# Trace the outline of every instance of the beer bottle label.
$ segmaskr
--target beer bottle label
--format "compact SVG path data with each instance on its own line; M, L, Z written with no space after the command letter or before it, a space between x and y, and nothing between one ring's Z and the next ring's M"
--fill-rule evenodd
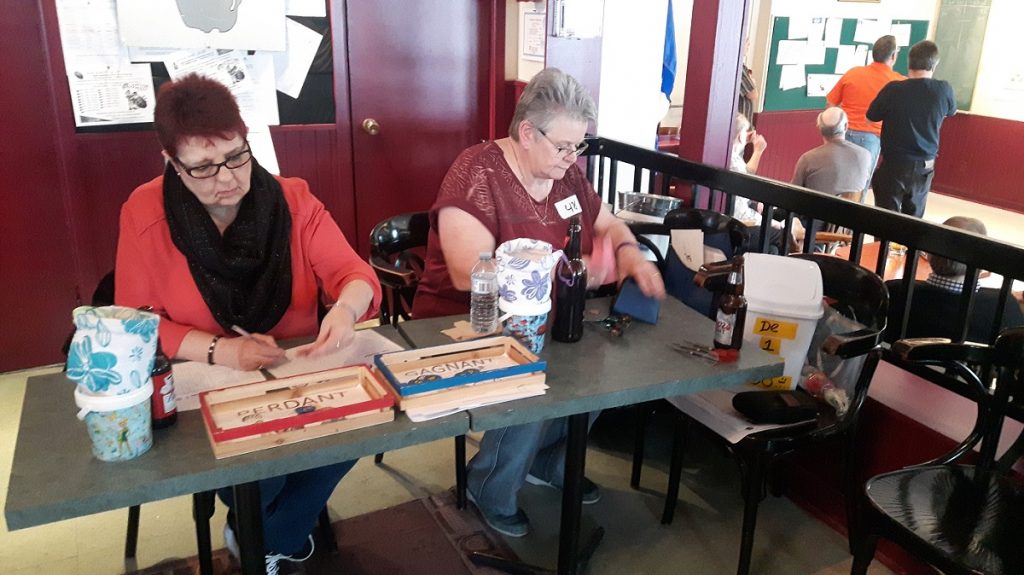
M164 413L168 414L176 411L176 399L174 391L174 381L172 372L168 372L164 378L163 385L160 391L163 401L164 409Z
M717 315L714 340L718 343L725 346L732 346L733 333L736 321L736 313L727 313L719 309Z

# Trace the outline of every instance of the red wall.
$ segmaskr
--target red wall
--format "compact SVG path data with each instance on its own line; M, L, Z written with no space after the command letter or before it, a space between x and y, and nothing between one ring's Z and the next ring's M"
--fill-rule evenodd
M1020 191L1024 176L1024 164L1021 160L1024 144L1024 122L966 114L959 114L946 120L943 125L933 187L936 191L968 200L1024 213L1024 195ZM822 143L814 124L819 110L796 111L760 113L756 117L756 129L767 139L768 147L761 161L759 175L788 182L800 154Z

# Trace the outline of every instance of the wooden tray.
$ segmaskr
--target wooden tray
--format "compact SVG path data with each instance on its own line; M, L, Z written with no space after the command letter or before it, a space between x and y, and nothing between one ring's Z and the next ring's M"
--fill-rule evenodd
M200 395L200 407L214 454L218 459L392 421L395 398L377 372L365 365L358 365L205 392Z
M538 372L542 375L547 365L513 337L499 336L458 343L377 355L374 360L381 373L401 398L449 388Z

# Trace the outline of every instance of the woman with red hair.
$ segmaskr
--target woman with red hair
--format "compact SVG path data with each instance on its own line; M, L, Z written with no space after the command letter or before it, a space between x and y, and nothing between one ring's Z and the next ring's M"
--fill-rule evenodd
M115 303L131 307L148 306L161 315L160 342L168 357L219 364L242 370L257 370L283 359L284 353L276 339L317 335L316 340L298 353L314 358L335 352L352 342L356 322L376 316L382 292L373 270L353 251L334 220L302 179L275 177L258 164L246 139L247 129L232 93L219 82L191 74L180 80L162 85L157 98L154 123L166 163L164 174L136 189L122 207L115 273ZM311 530L328 497L355 460L261 481L266 570L277 574L281 560L295 561L312 554ZM237 557L233 525L234 515L230 510L224 540ZM219 493L229 508L233 505L230 488ZM320 302L330 307L322 321L317 316Z

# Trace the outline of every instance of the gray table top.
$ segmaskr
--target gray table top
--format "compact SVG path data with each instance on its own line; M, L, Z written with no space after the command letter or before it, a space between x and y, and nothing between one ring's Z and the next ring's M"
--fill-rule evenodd
M725 364L716 364L703 359L677 353L669 348L668 343L686 341L711 344L714 322L671 297L662 302L659 320L655 326L634 320L621 337L613 336L600 325L587 323L582 341L570 344L549 341L539 356L547 361L546 382L549 387L545 395L469 410L472 431L480 431L638 403L717 388L730 387L781 375L784 367L782 358L767 353L751 345L744 346L738 362ZM452 342L439 330L451 327L455 317L413 320L399 325L418 348ZM608 299L588 300L587 319L607 317Z
M94 459L84 424L77 420L71 384L61 373L30 378L27 384L4 513L9 529L13 530L148 502L262 479L462 434L469 430L469 415L462 413L422 423L411 422L403 413L397 413L393 422L218 460L213 455L199 411L181 412L176 426L155 432L153 449L129 462L107 463ZM390 326L375 329L404 347L405 343Z

